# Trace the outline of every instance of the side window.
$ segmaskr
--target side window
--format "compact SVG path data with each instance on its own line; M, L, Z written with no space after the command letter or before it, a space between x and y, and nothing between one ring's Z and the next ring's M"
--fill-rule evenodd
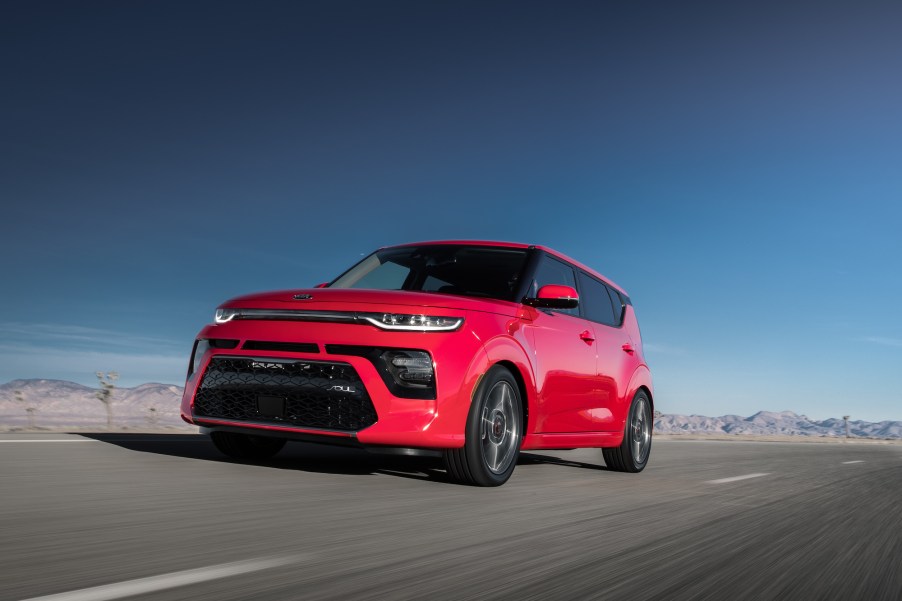
M611 299L614 313L614 325L620 326L623 320L623 311L624 307L623 302L618 292L611 288L606 286Z
M583 308L583 314L587 319L607 325L614 325L615 322L611 299L606 285L582 272L579 272L580 288L580 304Z
M529 294L534 297L542 286L553 284L570 286L575 289L577 289L573 268L567 264L562 262L547 255L543 255L536 270ZM573 309L556 309L555 311L572 315L579 316L579 308Z

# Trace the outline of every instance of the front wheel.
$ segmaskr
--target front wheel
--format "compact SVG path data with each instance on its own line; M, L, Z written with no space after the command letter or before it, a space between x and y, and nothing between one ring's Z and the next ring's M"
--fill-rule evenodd
M255 436L229 432L212 432L211 436L212 442L220 452L234 459L241 461L261 461L271 458L285 446L287 440L261 436Z
M614 471L637 473L642 471L648 463L652 440L652 421L651 406L646 392L640 391L634 396L627 419L623 441L619 447L603 448L603 457L608 468Z
M522 435L522 407L518 386L509 370L501 366L495 366L487 372L474 398L467 421L464 447L444 450L445 465L452 478L462 483L483 486L499 486L509 479L516 465L519 454Z

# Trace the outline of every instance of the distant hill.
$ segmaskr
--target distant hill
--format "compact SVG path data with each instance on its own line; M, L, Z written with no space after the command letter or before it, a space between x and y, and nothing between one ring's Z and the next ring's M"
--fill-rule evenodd
M661 415L655 419L655 432L665 434L711 434L822 437L845 437L845 427L842 419L833 418L822 421L816 421L790 411L776 412L761 411L749 417L730 415L718 417L671 415ZM885 421L874 423L856 420L849 420L850 434L855 437L874 438L902 438L902 421Z
M0 386L0 430L24 429L29 426L29 417L36 428L57 429L106 429L106 409L95 395L97 389L66 381L56 380L30 379L12 381ZM843 421L839 417L817 422L791 411L777 412L761 411L749 417L729 415L719 417L689 416L664 414L655 419L655 432L662 434L703 434L817 437L844 437L845 433ZM193 430L191 426L180 420L179 409L183 388L174 385L150 383L131 388L116 388L112 396L114 427L125 429L170 429ZM902 438L902 421L886 421L875 423L854 420L849 422L851 436L866 438ZM16 397L16 390L21 393L21 402ZM34 409L29 415L28 408Z
M57 429L65 428L84 429L105 429L107 424L106 408L95 396L97 389L66 381L56 380L31 379L11 381L0 386L0 430L27 428L31 422L36 428ZM183 389L179 386L155 383L148 383L132 388L116 387L112 396L114 427L124 429L193 429L180 419L179 409ZM16 392L20 393L22 401L18 400Z

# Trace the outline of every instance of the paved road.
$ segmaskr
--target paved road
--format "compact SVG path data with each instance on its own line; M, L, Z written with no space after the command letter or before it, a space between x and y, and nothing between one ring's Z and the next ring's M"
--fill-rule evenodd
M511 481L499 489L481 489L448 484L439 466L422 459L372 457L360 451L291 443L269 467L226 462L202 436L8 434L0 436L0 599L29 599L59 594L58 600L119 598L216 600L483 599L883 599L902 600L902 445L655 441L650 467L639 476L605 471L598 450L524 454Z

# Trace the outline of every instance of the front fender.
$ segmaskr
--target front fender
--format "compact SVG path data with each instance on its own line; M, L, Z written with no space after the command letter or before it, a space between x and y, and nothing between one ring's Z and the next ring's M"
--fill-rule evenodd
M489 362L482 373L488 370L492 365L503 364L514 372L514 376L519 378L521 384L520 391L523 396L525 425L524 434L530 433L532 426L529 416L532 409L537 404L534 367L526 350L521 342L512 336L498 336L487 341L484 348Z

